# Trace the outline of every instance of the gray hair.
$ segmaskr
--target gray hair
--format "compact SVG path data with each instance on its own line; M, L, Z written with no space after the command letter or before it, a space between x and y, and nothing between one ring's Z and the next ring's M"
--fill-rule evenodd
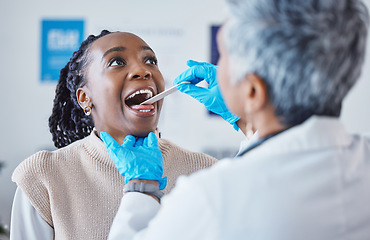
M297 125L313 115L336 116L340 115L342 100L354 84L360 75L365 53L367 30L367 25L369 20L367 8L360 0L227 0L232 15L224 27L224 39L230 58L231 82L236 83L249 73L256 73L265 83L270 101L275 110L275 114L287 125Z

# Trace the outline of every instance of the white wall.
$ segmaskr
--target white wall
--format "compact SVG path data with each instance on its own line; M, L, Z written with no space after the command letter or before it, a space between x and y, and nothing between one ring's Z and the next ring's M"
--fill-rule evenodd
M159 1L139 0L134 1L124 0L99 1L95 0L65 0L61 1L41 0L33 1L20 0L16 1L0 1L0 27L1 31L0 58L0 160L6 162L6 166L0 174L0 222L9 224L11 204L16 185L10 181L12 171L25 158L41 149L53 149L47 121L50 114L54 95L55 83L41 83L40 78L40 34L41 20L45 18L83 18L85 22L85 34L98 34L101 29L131 31L141 36L157 53L161 70L169 86L176 75L187 68L185 64L187 59L210 61L209 44L209 24L221 24L227 16L223 0L189 0L183 1L163 0ZM184 147L195 151L210 152L214 150L223 153L236 151L242 136L234 131L228 124L218 118L210 117L203 107L189 97L177 93L166 99L162 113L160 125L163 136ZM342 117L349 130L353 132L370 132L369 120L370 116L370 96L368 92L370 88L370 60L368 56L361 79L345 100Z

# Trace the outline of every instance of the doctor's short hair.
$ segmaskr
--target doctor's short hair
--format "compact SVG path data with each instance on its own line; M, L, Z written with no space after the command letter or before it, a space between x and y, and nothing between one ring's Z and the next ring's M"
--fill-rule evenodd
M364 60L369 16L365 6L360 0L226 0L231 14L230 18L225 25L223 34L230 61L230 74L232 83L237 83L248 73L255 73L264 81L270 101L274 108L276 116L280 117L283 123L289 125L297 125L313 115L332 116L339 116L343 99L359 77Z

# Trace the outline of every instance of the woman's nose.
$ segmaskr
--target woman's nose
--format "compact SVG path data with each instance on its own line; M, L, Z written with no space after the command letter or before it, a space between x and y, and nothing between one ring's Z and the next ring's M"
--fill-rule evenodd
M129 76L130 79L138 79L136 80L143 79L150 79L152 77L152 73L147 69L144 67L136 66L138 67L134 67L130 73Z

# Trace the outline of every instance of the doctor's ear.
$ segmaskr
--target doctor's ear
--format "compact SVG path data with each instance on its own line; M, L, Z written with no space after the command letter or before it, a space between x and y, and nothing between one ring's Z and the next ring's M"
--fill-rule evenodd
M90 98L87 93L85 88L78 88L76 92L77 99L80 106L83 110L86 115L89 116L91 113L93 105Z
M249 114L260 111L268 102L268 96L266 86L262 79L257 75L255 74L247 74L243 83L245 103L245 108L246 114Z

